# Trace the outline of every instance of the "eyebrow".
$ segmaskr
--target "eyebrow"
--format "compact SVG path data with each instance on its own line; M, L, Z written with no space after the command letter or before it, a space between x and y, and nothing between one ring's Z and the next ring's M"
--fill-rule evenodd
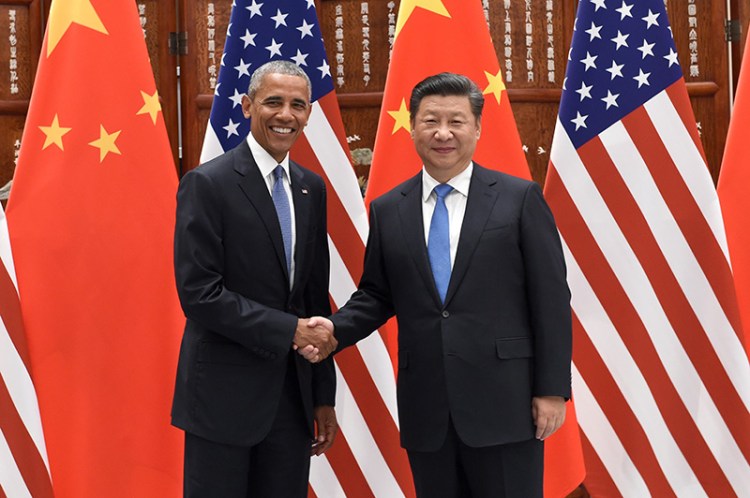
M270 96L268 97L262 101L262 103L266 103L277 102L283 101L283 98L280 96ZM295 98L293 100L292 98L292 103L302 104L306 106L309 105L307 101L303 99Z

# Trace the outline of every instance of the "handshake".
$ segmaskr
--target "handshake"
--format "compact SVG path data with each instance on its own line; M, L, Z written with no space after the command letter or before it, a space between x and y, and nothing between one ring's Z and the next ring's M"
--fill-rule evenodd
M333 323L328 319L320 316L307 319L303 318L298 319L298 323L293 340L293 349L306 359L312 363L316 363L321 361L328 357L336 348L338 343L334 335L334 328Z

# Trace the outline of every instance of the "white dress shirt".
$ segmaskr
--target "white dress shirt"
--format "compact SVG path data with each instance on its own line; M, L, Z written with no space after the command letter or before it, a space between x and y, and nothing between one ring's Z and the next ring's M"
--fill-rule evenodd
M291 252L292 258L290 266L290 287L294 280L295 268L296 228L296 220L293 197L292 195L289 168L289 156L288 152L281 162L277 162L254 138L252 133L248 133L247 139L250 149L261 174L265 180L268 191L271 197L275 181L274 172L277 165L281 165L284 171L284 184L283 186L289 200L291 216L292 248Z
M453 189L445 196L445 202L448 213L449 221L450 250L451 270L454 265L461 228L465 213L471 178L473 170L473 162L470 162L467 168L447 182ZM433 188L441 183L428 174L423 166L422 185L422 205L425 245L429 243L429 234L432 217L436 203L436 195Z

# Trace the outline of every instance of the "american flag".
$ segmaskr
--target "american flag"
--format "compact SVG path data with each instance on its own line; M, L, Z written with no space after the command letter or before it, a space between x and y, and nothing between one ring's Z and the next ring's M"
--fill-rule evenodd
M308 125L292 151L292 159L323 176L328 190L328 225L331 256L330 296L336 308L342 306L356 289L359 279L368 229L366 212L357 181L349 159L345 135L317 17L314 0L278 1L234 0L213 104L201 158L202 163L241 143L249 131L249 122L242 116L241 101L254 69L272 59L291 60L306 71L312 82L312 111ZM407 460L399 445L394 373L387 350L380 334L373 334L354 348L336 356L338 386L336 403L340 431L333 446L323 457L313 458L310 481L313 494L322 497L397 497L407 495L412 488Z
M0 304L0 392L0 496L17 497L25 496L42 497L52 497L52 489L45 443L37 399L29 368L29 357L21 313L18 291L5 214L0 206Z
M574 317L574 394L584 441L587 473L586 486L593 496L750 496L750 368L742 343L742 330L734 295L725 234L716 193L706 163L663 0L582 0L579 4L545 190L564 242Z

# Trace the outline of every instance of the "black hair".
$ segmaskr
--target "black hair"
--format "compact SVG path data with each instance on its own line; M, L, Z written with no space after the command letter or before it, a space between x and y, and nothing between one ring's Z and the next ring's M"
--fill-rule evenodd
M464 75L446 72L443 72L426 78L417 84L412 91L410 98L410 119L413 121L419 109L420 104L424 97L433 95L448 96L465 96L469 98L472 113L478 121L480 121L484 104L484 96L476 84L469 78Z

